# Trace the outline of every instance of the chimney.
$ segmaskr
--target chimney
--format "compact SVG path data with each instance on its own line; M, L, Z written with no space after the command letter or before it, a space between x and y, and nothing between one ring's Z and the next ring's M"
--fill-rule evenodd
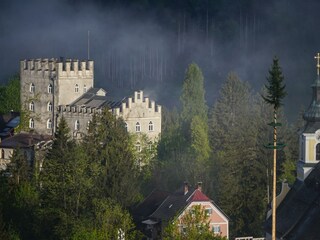
M186 195L188 193L189 189L188 183L186 180L184 183L184 195Z
M197 189L202 192L202 182L198 182L198 186Z

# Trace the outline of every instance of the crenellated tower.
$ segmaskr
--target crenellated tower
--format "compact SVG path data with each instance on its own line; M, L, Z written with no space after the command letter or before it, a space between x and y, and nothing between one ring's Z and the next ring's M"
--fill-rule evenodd
M300 135L299 141L300 145L300 154L297 169L297 178L302 181L307 177L314 167L320 160L320 52L315 57L317 60L317 77L315 81L312 86L312 100L310 105L303 117L306 122L305 127L303 131Z
M33 59L20 61L21 99L22 107L27 113L29 120L29 129L41 134L51 134L54 132L57 120L56 117L56 108L60 105L66 105L74 101L94 85L94 62L89 60L85 61L73 60L69 59L65 60L51 58L53 59Z

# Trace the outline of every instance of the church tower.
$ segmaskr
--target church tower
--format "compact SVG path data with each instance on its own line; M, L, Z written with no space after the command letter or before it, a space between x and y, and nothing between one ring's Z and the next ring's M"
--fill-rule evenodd
M312 97L312 101L307 111L305 112L303 117L306 122L305 127L303 131L300 135L299 144L300 142L300 154L297 169L297 178L302 181L307 177L312 170L315 165L320 162L320 75L320 52L315 57L317 60L317 77L313 85L311 86L313 94Z

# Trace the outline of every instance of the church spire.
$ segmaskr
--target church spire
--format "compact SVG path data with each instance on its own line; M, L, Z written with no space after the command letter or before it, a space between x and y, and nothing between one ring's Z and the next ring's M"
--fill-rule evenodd
M320 75L320 53L316 53L318 54L314 57L317 61L316 67L317 69L317 78L312 86L313 92L312 101L308 109L305 113L303 117L307 122L320 122Z

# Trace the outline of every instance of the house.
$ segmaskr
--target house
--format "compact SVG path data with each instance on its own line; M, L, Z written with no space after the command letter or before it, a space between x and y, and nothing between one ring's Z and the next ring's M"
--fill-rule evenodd
M155 190L141 203L133 210L132 214L139 230L141 230L145 235L147 239L160 239L163 231L170 221L177 220L180 222L179 227L183 232L183 225L181 221L182 216L190 210L194 205L202 205L208 215L210 229L216 234L223 236L229 237L229 222L228 218L218 206L202 192L201 183L198 183L198 187L194 188L185 183L183 187L172 193L164 191Z
M5 170L10 162L11 157L14 149L20 149L26 157L27 161L30 166L33 166L36 154L41 154L41 150L45 150L47 146L51 143L52 136L48 135L42 135L25 133L22 133L9 137L0 142L0 170ZM39 167L41 168L41 163L39 163Z
M304 128L299 137L300 147L300 152L297 167L297 179L289 191L281 191L286 194L280 194L276 206L276 235L277 239L288 239L292 240L305 239L311 240L320 239L320 152L320 78L319 74L320 66L319 62L320 58L318 58L317 69L317 78L312 86L313 92L311 104L303 116L306 123ZM267 239L271 239L271 233L272 217L268 214L265 226Z

